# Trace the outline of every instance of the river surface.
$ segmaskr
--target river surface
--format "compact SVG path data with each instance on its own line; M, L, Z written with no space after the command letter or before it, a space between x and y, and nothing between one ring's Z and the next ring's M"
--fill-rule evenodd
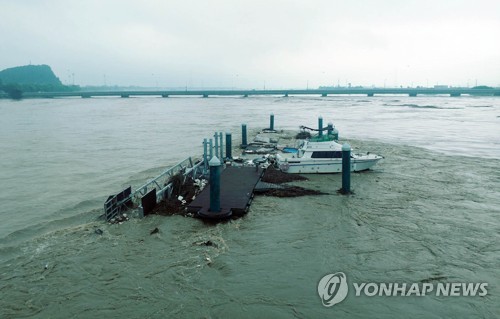
M500 308L500 97L353 96L305 97L194 98L121 98L0 100L0 318L198 318L316 318L320 317L389 318L498 318ZM353 196L341 196L336 191L341 185L341 175L315 175L295 184L330 194L287 199L257 196L245 218L213 226L192 218L154 216L111 226L99 219L105 198L129 185L137 186L185 158L202 154L202 140L217 131L232 132L234 145L241 140L240 124L247 123L250 133L269 126L269 114L274 112L276 129L297 130L300 125L316 127L318 115L331 122L357 150L378 153L386 157L373 170L352 175ZM488 283L488 295L471 297L415 296L355 296L353 288L344 301L332 307L323 307L316 288L323 275L343 271L350 282L401 283ZM102 236L95 233L97 228L104 230ZM214 246L201 245L210 239ZM149 235L156 226L160 232Z

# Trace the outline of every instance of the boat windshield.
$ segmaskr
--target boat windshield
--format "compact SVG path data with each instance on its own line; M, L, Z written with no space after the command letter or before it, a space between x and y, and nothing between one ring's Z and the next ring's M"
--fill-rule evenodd
M342 152L340 151L313 151L311 155L311 158L342 158Z

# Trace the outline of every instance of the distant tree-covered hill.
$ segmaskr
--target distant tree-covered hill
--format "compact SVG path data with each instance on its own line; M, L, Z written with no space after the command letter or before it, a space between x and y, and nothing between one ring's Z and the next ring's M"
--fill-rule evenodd
M25 65L27 66L22 66L4 69L5 70L0 71L0 79L3 83L8 84L19 84L23 85L27 84L32 85L62 85L61 81L56 76L52 70L49 65Z
M11 98L18 99L22 98L22 92L39 92L74 91L80 88L77 86L64 86L48 65L27 65L23 66L13 67L0 71L0 91L6 92Z

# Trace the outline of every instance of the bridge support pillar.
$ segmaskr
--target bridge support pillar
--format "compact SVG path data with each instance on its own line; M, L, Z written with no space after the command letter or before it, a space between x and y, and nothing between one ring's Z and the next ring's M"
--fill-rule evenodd
M409 97L416 97L417 95L417 93L409 93Z
M369 97L373 97L374 95L374 93L367 93L368 98Z
M289 96L288 93L285 93L284 97L288 97Z
M203 94L203 98L208 98L208 94Z
M324 93L320 96L325 97L327 97L327 95L328 94Z

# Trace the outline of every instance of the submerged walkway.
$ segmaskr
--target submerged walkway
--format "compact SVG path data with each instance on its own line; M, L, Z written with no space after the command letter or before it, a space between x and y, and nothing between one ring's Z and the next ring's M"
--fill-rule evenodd
M220 201L221 213L231 213L236 216L246 214L253 198L253 192L263 173L263 168L248 167L228 166L221 172ZM197 214L199 213L206 215L210 214L209 210L210 206L210 186L209 185L187 206L188 212Z

